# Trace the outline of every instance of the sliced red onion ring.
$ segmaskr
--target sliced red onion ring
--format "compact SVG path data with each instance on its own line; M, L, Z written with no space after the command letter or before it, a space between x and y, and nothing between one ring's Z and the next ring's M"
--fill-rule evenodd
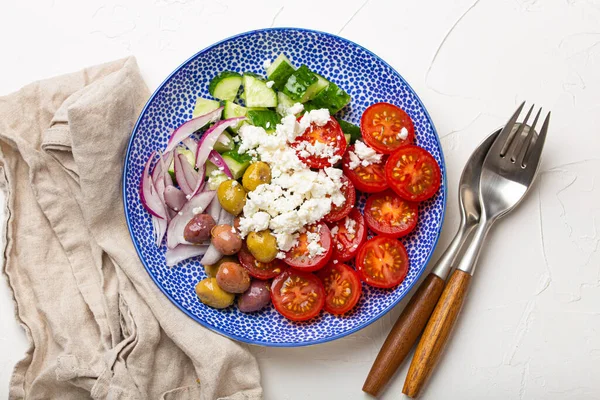
M197 141L190 137L187 138L182 141L182 143L195 155L197 152L198 145Z
M200 256L205 254L209 246L207 245L191 245L181 244L172 249L167 249L165 256L166 264L168 267L174 266L180 262L193 257Z
M207 166L203 165L199 168L198 175L199 173L199 178L195 187L193 191L190 196L195 196L195 195L203 190L205 182L205 175L206 167Z
M220 215L222 208L219 201L217 197L215 197L209 206L207 212L214 220L218 225L220 220Z
M180 157L176 156L174 159L174 166L175 176L178 184L180 188L186 195L190 195L193 191L193 188L189 186L187 179L185 175L184 170L182 165L182 161Z
M165 152L172 151L178 144L198 130L202 128L209 123L217 121L220 117L223 109L221 106L220 108L186 122L175 130L170 137Z
M191 197L173 219L169 223L167 231L167 247L173 249L179 244L189 244L184 238L184 231L185 227L195 214L195 210L201 213L205 211L215 196L216 191L206 191Z
M213 150L214 145L219 137L228 127L233 126L246 118L244 117L238 117L219 121L206 131L204 135L200 139L198 143L198 150L196 154L196 166L199 167L205 164L211 151Z
M208 160L211 162L216 166L230 178L234 178L229 168L226 163L222 157L217 151L213 150L209 153Z
M177 188L171 185L170 185L165 188L164 193L164 197L166 205L170 208L175 211L180 211L183 207L187 200L185 193Z
M166 211L162 204L161 200L154 185L154 183L150 174L150 166L157 153L153 151L144 168L140 182L140 197L142 205L147 209L149 213L159 218L163 219L167 219Z
M221 209L218 220L218 224L221 225L225 224L233 226L234 216L228 212L224 209Z
M157 247L160 247L161 245L167 229L168 223L166 219L161 219L153 215L152 216L152 221L154 233L155 241Z
M168 152L161 155L159 151L159 161L154 168L153 175L152 173L152 178L155 184L160 176L164 176L165 180L165 186L173 185L172 179L169 173L168 174L168 169L171 164L173 160L173 152Z
M206 252L201 260L200 259L201 264L206 265L212 265L218 262L223 256L224 255L220 252L211 244L206 251Z
M183 174L189 188L192 189L190 193L186 193L192 197L195 193L195 188L198 187L200 179L200 173L196 171L185 156L181 154L177 155L179 159L182 167ZM202 170L202 177L205 177Z

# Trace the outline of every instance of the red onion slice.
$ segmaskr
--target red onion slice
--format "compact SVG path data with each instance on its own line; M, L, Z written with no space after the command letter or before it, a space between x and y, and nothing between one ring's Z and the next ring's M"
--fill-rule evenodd
M230 178L234 178L229 168L226 163L222 157L217 151L213 150L209 153L208 160L211 162L216 166Z
M173 182L171 176L168 172L168 169L171 164L173 160L173 152L168 152L161 155L159 151L159 161L154 168L152 176L153 181L156 183L160 176L164 176L165 180L165 186L173 185Z
M180 188L186 195L190 195L193 191L193 188L189 186L187 179L185 175L184 170L182 165L182 161L180 157L176 156L174 159L174 166L175 176L178 184Z
M220 252L211 244L206 251L206 252L201 260L200 259L201 264L206 265L212 265L218 262L223 256L224 255Z
M220 218L220 214L222 210L222 208L219 201L217 197L215 197L209 206L207 212L214 220L217 224L219 224Z
M197 141L190 137L189 137L182 141L182 143L195 155L197 152L198 145Z
M157 152L153 152L145 165L140 182L140 199L143 206L147 209L150 214L162 219L167 219L166 211L162 204L161 200L154 185L154 183L150 174L150 166Z
M223 108L222 106L220 108L186 122L175 130L170 137L165 152L172 151L178 144L198 130L202 128L209 123L215 122L220 118Z
M200 174L193 167L185 156L181 154L176 155L179 159L181 164L184 177L186 181L187 185L191 190L191 192L185 194L189 194L191 198L194 194L195 196L194 189L198 186L200 178Z
M173 249L179 244L189 244L184 238L184 231L185 227L195 214L194 210L198 211L201 213L205 211L215 196L216 191L206 191L191 197L173 219L169 223L167 231L167 247Z
M198 193L201 192L204 187L205 181L205 177L206 165L202 165L199 169L198 174L199 174L199 178L193 191L190 196L194 196Z
M185 193L177 188L171 185L170 185L165 188L164 193L164 197L166 205L175 211L180 211L183 207L187 200Z
M180 262L193 257L200 256L205 254L209 246L207 245L191 245L181 244L172 249L167 249L165 256L166 265L170 267L174 266Z
M163 219L161 219L153 215L152 216L152 221L154 233L155 241L157 247L160 247L161 245L167 229L168 224L167 220Z
M213 150L214 145L220 136L228 127L233 126L246 118L244 117L238 117L219 121L206 131L204 135L200 139L198 143L198 150L196 154L196 166L199 167L205 164L211 151Z

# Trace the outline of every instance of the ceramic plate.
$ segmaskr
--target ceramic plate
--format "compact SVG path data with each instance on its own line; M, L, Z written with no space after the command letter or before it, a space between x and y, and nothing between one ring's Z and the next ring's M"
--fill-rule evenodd
M431 119L419 98L397 71L370 51L350 41L327 33L293 28L279 28L247 32L222 41L199 52L181 65L156 90L143 110L133 131L126 157L123 181L125 212L131 236L143 265L163 293L186 314L207 328L234 339L253 344L272 346L300 346L330 341L360 330L385 314L407 294L424 270L433 252L441 230L446 202L445 166L440 142ZM295 65L306 64L309 68L337 84L351 95L352 103L341 112L341 118L358 125L362 112L370 105L377 102L393 103L406 111L414 122L416 143L430 152L440 165L443 174L442 185L437 195L421 205L418 226L411 235L402 239L410 257L410 268L406 278L396 289L384 290L363 285L363 296L354 311L342 318L324 312L318 317L308 322L296 323L285 319L271 307L252 314L240 313L235 306L225 310L216 310L201 304L194 291L195 284L206 276L198 260L188 260L173 268L165 266L165 245L158 249L154 243L150 216L141 205L139 194L139 183L144 164L154 149L164 149L171 131L192 117L192 111L197 97L209 97L208 88L211 78L223 70L264 74L264 60L272 60L283 51ZM358 201L361 208L365 205L365 196L359 196Z

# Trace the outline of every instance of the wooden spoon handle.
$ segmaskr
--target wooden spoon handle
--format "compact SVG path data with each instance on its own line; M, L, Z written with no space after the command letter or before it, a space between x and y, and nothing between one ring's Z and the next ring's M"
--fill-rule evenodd
M431 316L415 352L403 388L403 393L412 398L417 396L431 374L442 353L461 310L466 296L470 281L471 275L460 270L455 270L447 284Z
M381 390L389 381L412 348L426 324L444 288L444 280L431 272L421 284L399 317L384 343L361 390L376 397Z

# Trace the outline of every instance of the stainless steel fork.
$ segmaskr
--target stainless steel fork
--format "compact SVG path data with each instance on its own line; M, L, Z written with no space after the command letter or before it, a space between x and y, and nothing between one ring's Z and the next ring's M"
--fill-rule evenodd
M531 186L537 173L542 152L549 125L550 113L546 116L539 134L535 135L535 128L541 113L541 108L537 113L531 126L526 126L535 106L530 108L518 129L513 129L525 103L522 103L508 121L492 145L483 163L479 185L479 198L481 209L479 222L474 231L471 243L464 251L461 259L446 286L430 318L413 357L402 391L410 397L416 397L431 374L445 346L462 307L479 254L486 236L495 221L509 212L521 201Z

